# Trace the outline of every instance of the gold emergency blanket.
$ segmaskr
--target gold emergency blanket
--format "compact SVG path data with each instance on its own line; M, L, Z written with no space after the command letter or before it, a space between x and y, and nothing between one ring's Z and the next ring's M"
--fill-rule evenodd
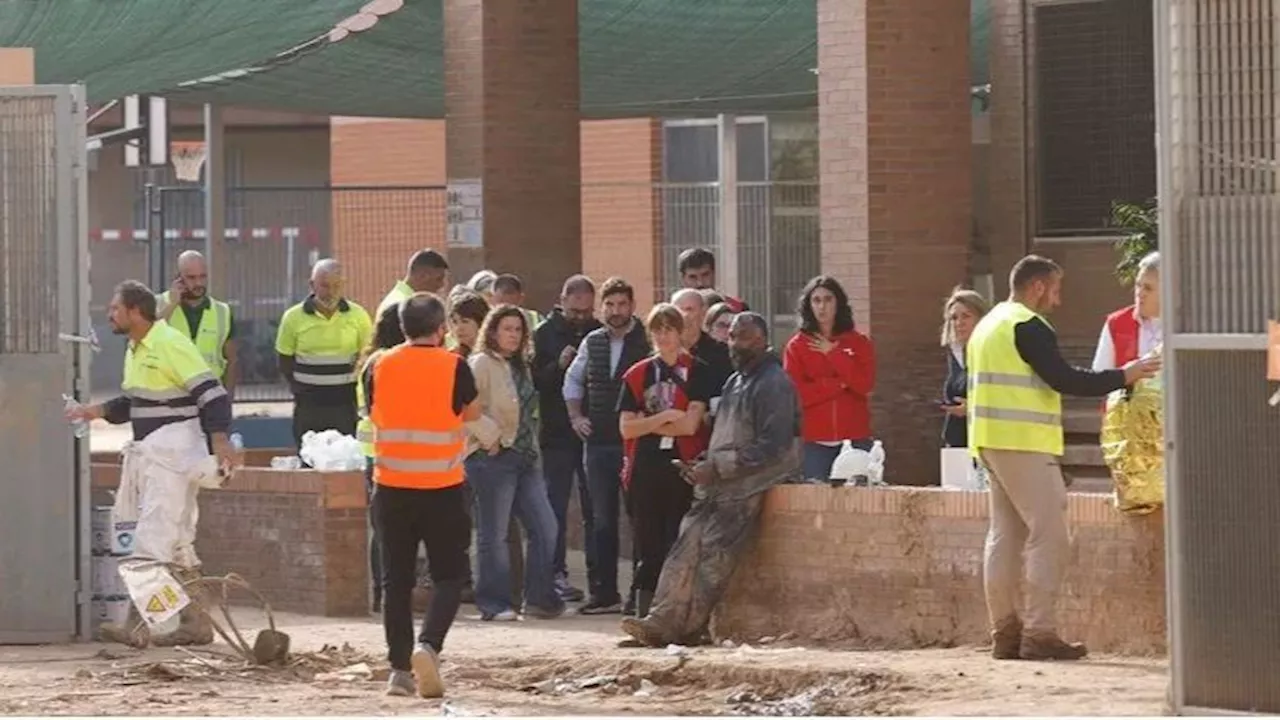
M1126 515L1146 515L1163 506L1165 497L1162 386L1158 378L1139 381L1130 392L1121 389L1108 396L1100 436L1100 442L1104 460L1110 469L1114 483L1116 508Z

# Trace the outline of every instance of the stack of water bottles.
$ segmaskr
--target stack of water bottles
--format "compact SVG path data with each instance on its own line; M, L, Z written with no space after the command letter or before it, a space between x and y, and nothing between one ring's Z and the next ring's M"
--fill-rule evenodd
M119 573L119 561L132 554L136 522L114 522L110 505L93 508L91 520L91 606L94 637L103 622L122 624L126 622L130 603L129 593Z

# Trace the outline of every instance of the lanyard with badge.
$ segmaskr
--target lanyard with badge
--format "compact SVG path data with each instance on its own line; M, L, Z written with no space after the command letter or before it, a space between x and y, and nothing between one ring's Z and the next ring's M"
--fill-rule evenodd
M670 380L675 387L685 391L688 376L688 366L678 365L673 368L667 365L660 359L656 359L653 364L655 376L655 386L661 387L664 380ZM659 450L669 451L675 448L675 438L671 436L662 436L659 443ZM674 391L667 405L671 409L675 404Z

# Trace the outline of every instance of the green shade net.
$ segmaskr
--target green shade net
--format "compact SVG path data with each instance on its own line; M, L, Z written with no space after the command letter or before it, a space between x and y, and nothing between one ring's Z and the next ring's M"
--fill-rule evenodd
M181 102L204 102L332 115L439 118L444 116L442 0L411 0L371 28L333 44L324 37L336 22L357 12L367 0L8 0L0 3L0 46L36 48L38 80L43 83L84 82L94 103L133 93L161 93ZM596 118L736 112L771 112L808 109L817 104L816 0L579 0L583 116ZM973 0L974 84L986 83L987 0Z

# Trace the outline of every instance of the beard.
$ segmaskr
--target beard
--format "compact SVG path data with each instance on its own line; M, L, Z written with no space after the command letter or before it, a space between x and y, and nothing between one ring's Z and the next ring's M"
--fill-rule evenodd
M761 355L760 351L749 348L744 348L730 347L730 356L731 362L734 368L740 370L749 365Z
M630 316L618 315L614 316L609 316L606 318L606 322L611 328L620 329L627 326L631 319Z
M113 334L118 335L123 335L128 334L128 328L123 327L114 322L110 322L109 325Z

